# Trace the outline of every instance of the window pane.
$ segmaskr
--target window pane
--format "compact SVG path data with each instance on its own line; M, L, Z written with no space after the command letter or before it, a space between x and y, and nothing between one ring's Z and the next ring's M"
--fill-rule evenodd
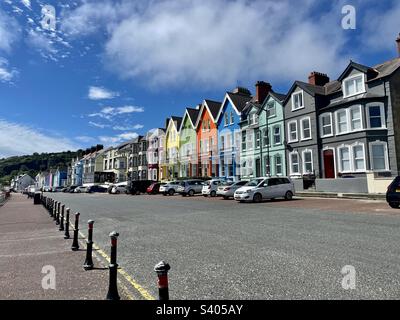
M340 150L340 154L341 166L343 171L349 171L350 169L349 152L348 148L343 148L341 149Z
M347 116L345 111L343 111L338 113L338 128L340 133L348 131L347 130Z
M354 94L355 90L354 86L354 82L351 80L347 81L346 80L345 87L345 88L347 95L351 95Z
M356 130L361 128L361 115L360 108L353 108L355 109L351 109L351 116L352 126L352 130Z
M369 108L370 123L370 127L373 128L378 128L382 127L382 121L381 108L377 106L375 106Z
M360 92L363 91L363 86L362 79L363 79L361 76L355 79L356 87L356 92Z

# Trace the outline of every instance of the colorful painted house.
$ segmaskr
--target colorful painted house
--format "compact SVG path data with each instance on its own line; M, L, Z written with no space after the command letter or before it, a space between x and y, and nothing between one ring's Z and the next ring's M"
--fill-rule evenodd
M243 128L247 127L247 136L250 136L253 143L250 144L247 156L252 158L247 160L247 175L251 172L252 177L271 176L282 176L286 175L286 157L284 139L284 110L282 104L286 96L270 90L262 103L251 102L244 114ZM246 158L245 149L242 154L242 159Z
M67 172L66 170L62 170L59 168L58 167L54 174L53 179L53 187L61 187L66 186L67 180Z
M161 154L163 153L164 140L165 136L165 130L161 128L157 128L148 132L147 136L148 144L147 154L148 166L148 180L161 181L163 177L159 174L160 172L160 165L162 162L162 158Z
M216 119L218 131L218 141L219 169L218 173L219 177L224 177L228 179L237 180L241 176L238 168L240 165L240 128L239 124L241 120L240 116L247 104L252 98L250 91L248 89L239 87L230 92L226 93L222 104Z
M180 136L179 148L180 160L180 170L179 177L196 177L198 170L197 163L198 159L197 152L197 134L195 125L199 114L201 105L199 105L196 109L190 108L186 108L185 114L182 121L181 126L179 130Z
M201 106L198 118L196 124L197 142L198 164L198 176L203 177L217 177L219 173L218 137L218 130L216 120L221 107L221 102L218 102L210 100L204 100Z
M166 131L166 176L168 180L178 178L179 174L179 146L180 140L179 133L179 129L181 125L182 119L181 117L172 116L169 120L168 125Z

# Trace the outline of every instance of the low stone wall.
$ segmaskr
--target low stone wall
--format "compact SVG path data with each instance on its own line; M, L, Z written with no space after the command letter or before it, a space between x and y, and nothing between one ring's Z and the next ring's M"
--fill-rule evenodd
M327 192L348 193L369 193L368 187L368 183L367 178L342 178L338 179L317 179L315 184L317 192Z

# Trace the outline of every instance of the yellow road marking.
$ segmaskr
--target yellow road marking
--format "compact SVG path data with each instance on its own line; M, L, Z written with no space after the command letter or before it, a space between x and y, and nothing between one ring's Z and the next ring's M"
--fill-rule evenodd
M141 296L147 300L155 300L155 298L145 289L140 285L123 269L119 267L118 271L125 279L128 282L141 294ZM95 252L98 253L104 258L108 261L110 261L110 257L101 249L95 244L93 244L93 248L97 251ZM86 236L79 231L80 236L84 238ZM128 297L132 300L134 300L134 298L128 293ZM129 292L126 288L125 293Z

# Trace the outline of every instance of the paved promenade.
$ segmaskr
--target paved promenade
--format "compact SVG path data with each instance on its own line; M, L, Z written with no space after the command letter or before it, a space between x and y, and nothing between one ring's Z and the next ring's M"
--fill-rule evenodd
M85 247L81 245L81 250L74 252L70 249L72 240L64 240L63 235L42 205L34 205L32 200L18 194L13 194L11 199L0 208L0 299L62 299L66 300L105 299L108 288L108 271L105 260L102 264L94 257L94 262L98 269L86 271L82 268L85 258ZM42 282L46 285L52 285L50 278L52 267L54 267L55 275L55 289L43 289ZM121 298L124 299L123 292L120 292Z

